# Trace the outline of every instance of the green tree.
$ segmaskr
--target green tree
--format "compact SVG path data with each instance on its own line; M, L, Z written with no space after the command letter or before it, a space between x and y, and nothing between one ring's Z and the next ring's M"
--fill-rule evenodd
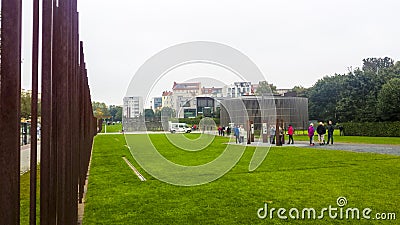
M101 118L110 118L111 116L108 108L106 104L102 102L92 102L93 113L95 117L100 119Z
M262 95L267 94L267 95L272 93L273 94L277 93L276 90L276 86L275 86L272 84L270 84L266 81L259 81L259 83L257 89L255 93L255 95L261 96Z
M301 86L296 86L291 89L293 90L291 91L296 92L298 98L299 97L308 97L308 89L300 85Z
M120 106L110 105L109 107L109 111L112 121L122 121L122 107Z
M21 92L21 101L20 103L21 107L20 112L21 110L21 118L29 119L31 115L31 93L27 91L23 90ZM38 116L42 115L41 114L41 102L39 98L38 105Z
M337 102L341 99L341 92L343 84L344 75L337 74L334 76L326 76L318 81L308 90L309 104L309 115L310 119L323 120L327 120L336 118L336 106Z
M382 119L382 120L395 121L400 121L400 106L399 108L400 102L400 79L398 78L394 78L392 79L382 86L382 88L379 93L378 98L378 112L379 112Z
M144 115L145 113L145 121L154 121L154 111L151 109L145 109Z
M30 117L31 113L31 94L29 92L23 91L21 93L21 108L20 112L21 114L21 118L29 119L28 118Z

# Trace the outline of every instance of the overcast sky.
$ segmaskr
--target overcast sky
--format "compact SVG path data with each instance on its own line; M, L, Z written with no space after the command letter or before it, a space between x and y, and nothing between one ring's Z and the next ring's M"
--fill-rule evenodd
M196 41L213 41L228 45L240 51L252 59L262 71L268 81L280 88L290 88L296 85L310 87L323 76L348 72L347 68L360 66L364 57L390 57L396 61L400 60L400 31L399 27L400 15L400 1L396 0L364 1L360 0L354 1L349 0L325 1L316 0L300 1L279 0L273 1L205 0L201 1L185 0L162 0L158 1L148 0L79 0L78 5L80 16L80 39L84 41L85 55L88 69L92 100L120 105L133 75L146 60L158 52L171 46L185 42ZM27 46L31 43L30 1L24 1L23 66L22 88L30 89L30 51ZM155 95L163 90L171 89L173 81L181 82L197 76L206 76L210 70L187 66L180 69L181 73L177 73L159 84L155 91ZM213 68L212 76L218 76L219 68ZM232 78L223 82L231 82Z

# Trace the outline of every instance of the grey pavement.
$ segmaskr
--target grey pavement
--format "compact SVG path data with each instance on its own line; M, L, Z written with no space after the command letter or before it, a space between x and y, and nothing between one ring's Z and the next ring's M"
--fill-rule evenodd
M386 154L400 156L400 145L393 145L371 144L362 144L340 143L336 143L332 145L323 145L315 144L315 146L309 146L309 143L306 141L298 141L293 144L285 144L279 147L283 148L286 147L312 148L324 150L337 150L357 152L367 153L371 153ZM268 143L254 142L249 145L245 144L247 146L253 146L266 147L270 146L272 147L276 147L276 145L271 145ZM231 144L236 145L235 141L227 144Z
M21 153L20 157L21 161L20 166L20 173L23 174L30 170L30 144L22 146L21 147ZM38 143L37 147L38 151L37 156L37 161L39 164L40 160L40 143Z

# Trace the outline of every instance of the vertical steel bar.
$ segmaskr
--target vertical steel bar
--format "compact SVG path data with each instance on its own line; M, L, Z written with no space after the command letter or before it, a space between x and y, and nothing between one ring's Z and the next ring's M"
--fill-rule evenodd
M39 0L33 0L33 29L32 52L32 86L31 109L31 128L30 132L31 136L30 163L30 225L36 225L36 206L37 166L37 130L38 108L38 59L39 25Z
M1 46L0 93L0 164L1 171L0 176L0 224L19 224L20 218L20 199L19 195L20 185L20 176L19 172L20 168L20 102L21 62L21 0L1 0Z
M50 213L55 210L50 204L53 190L53 186L50 185L51 181L51 165L52 159L51 155L52 131L52 21L53 7L52 0L43 0L42 3L42 79L41 110L41 159L40 182L40 224L45 225L51 225L54 220L50 220L51 217L55 219L55 215L51 216Z

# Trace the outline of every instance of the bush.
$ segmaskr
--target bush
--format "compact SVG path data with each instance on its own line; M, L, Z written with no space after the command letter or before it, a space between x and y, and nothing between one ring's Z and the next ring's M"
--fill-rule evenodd
M179 122L181 123L185 123L191 125L195 125L193 124L199 125L201 118L197 117L195 118L179 118ZM220 119L218 118L212 118L216 124L217 125L221 124L220 123Z
M373 122L355 123L351 122L347 123L341 123L341 124L344 128L344 134L347 136L360 136L383 137L400 137L400 121L395 121L397 122Z

